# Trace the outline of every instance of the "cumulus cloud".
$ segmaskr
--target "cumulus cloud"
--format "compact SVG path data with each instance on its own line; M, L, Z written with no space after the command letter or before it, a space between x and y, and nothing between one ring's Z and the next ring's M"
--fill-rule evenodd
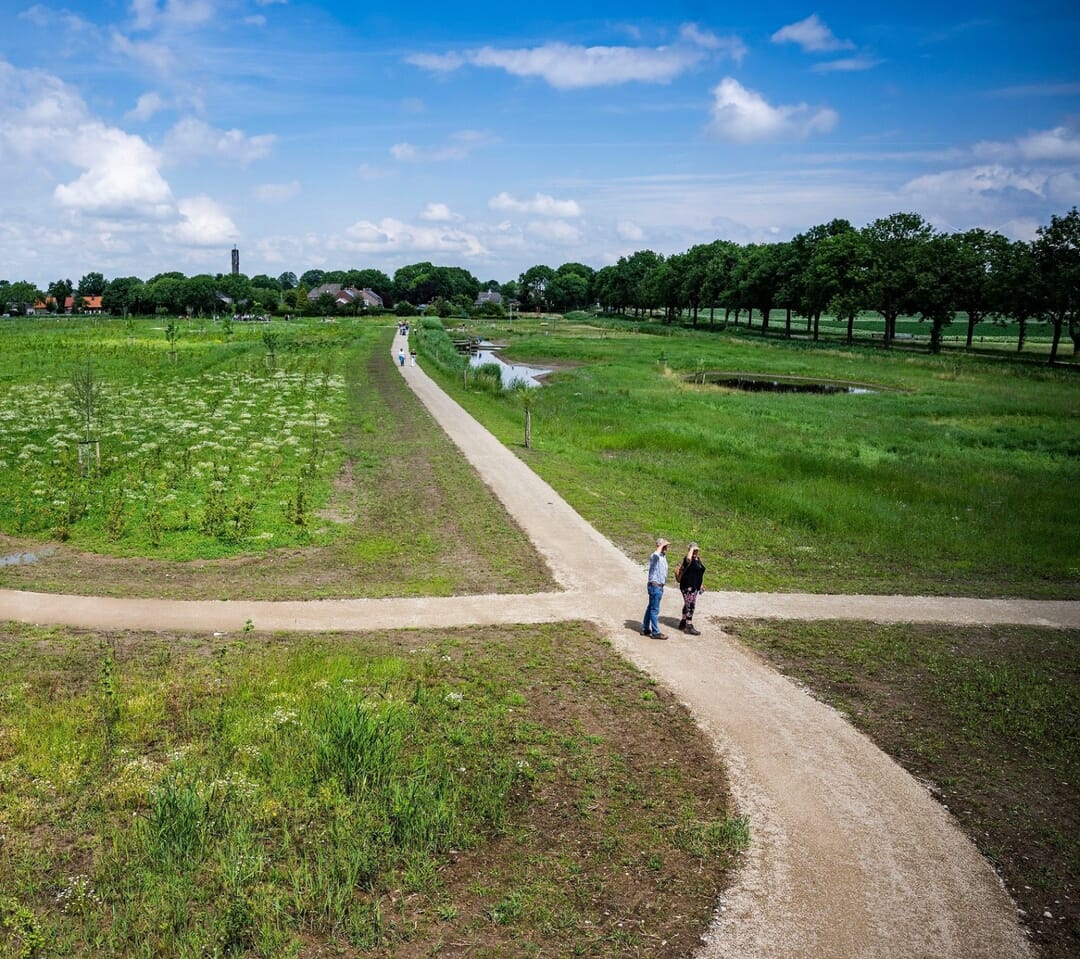
M223 130L216 129L199 119L189 117L181 120L166 135L164 149L171 160L188 161L205 157L215 157L224 161L246 165L269 154L276 140L276 136L269 134L249 137L239 129Z
M761 94L744 87L737 81L729 77L724 79L712 91L715 100L711 112L710 130L719 137L738 143L748 143L766 140L787 139L802 139L815 134L826 133L834 128L838 120L838 114L830 108L813 109L806 104L774 106L768 103Z
M644 230L633 221L625 220L619 220L616 225L616 232L620 238L631 241L639 241L644 240L645 236Z
M179 200L178 207L181 219L170 231L174 239L186 245L212 247L235 241L239 234L234 224L216 201L206 195Z
M559 200L547 194L537 193L532 199L520 200L507 192L503 192L489 200L489 207L494 210L557 217L579 217L583 211L575 200Z
M985 165L946 171L917 177L907 183L903 188L905 193L915 197L928 198L968 196L1003 192L1009 190L1025 191L1041 198L1047 179L1045 174L1017 171L1001 165Z
M794 43L801 47L804 52L826 52L853 48L854 44L849 41L838 39L816 13L803 20L785 26L776 31L771 37L772 43Z
M114 215L139 215L160 216L168 214L172 208L171 189L158 170L159 158L156 152L140 138L100 123L87 123L74 130L67 159L85 168L85 172L73 182L57 185L53 196L61 206L85 212Z
M339 245L344 249L353 252L374 253L448 253L471 257L486 256L487 250L475 235L454 227L420 226L405 223L393 218L385 218L376 223L367 220L359 221L346 229Z
M189 28L199 26L211 21L216 13L215 3L210 0L167 0L160 6L158 0L131 0L130 9L133 19L134 30L148 30L158 28Z
M151 91L143 94L139 97L134 108L125 115L126 118L141 121L146 121L159 111L166 108L167 102L156 92Z
M462 218L458 215L453 213L449 207L443 203L432 202L427 204L421 216L422 219L433 222L451 222Z
M257 185L253 191L256 198L262 202L273 203L284 202L301 193L301 184L297 179L286 183L266 183Z
M501 69L512 75L522 77L539 77L555 88L564 90L617 85L630 82L666 83L702 62L709 51L728 56L739 62L746 53L745 45L736 37L719 37L691 23L682 27L680 44L659 47L585 46L553 42L530 48L500 49L490 46L468 51L453 51L443 54L418 54L407 58L408 63L438 73L450 73L466 65Z

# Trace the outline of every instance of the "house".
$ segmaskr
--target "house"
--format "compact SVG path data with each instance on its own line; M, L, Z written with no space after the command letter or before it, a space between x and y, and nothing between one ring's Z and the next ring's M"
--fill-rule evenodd
M489 290L480 292L474 304L479 307L487 303L491 303L497 305L502 305L503 299L500 292L493 290Z
M65 297L63 313L72 315L75 311L75 301L81 299L81 308L79 312L86 314L99 315L103 313L102 300L102 295L86 295L81 297L77 295ZM43 301L39 301L34 304L32 312L37 315L43 315L54 311L55 299L50 296Z
M313 303L317 301L321 295L328 293L333 295L335 299L342 290L341 284L333 283L325 283L313 289L307 294L309 301Z
M372 308L380 308L384 305L381 297L368 288L358 289L351 287L338 291L335 297L336 305L340 308L356 305L365 309Z

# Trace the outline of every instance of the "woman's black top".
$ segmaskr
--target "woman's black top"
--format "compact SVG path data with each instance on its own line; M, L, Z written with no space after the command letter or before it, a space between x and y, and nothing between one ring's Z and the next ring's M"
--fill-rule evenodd
M685 565L682 576L679 582L680 590L684 592L701 589L703 578L706 568L699 558L695 557L692 561Z

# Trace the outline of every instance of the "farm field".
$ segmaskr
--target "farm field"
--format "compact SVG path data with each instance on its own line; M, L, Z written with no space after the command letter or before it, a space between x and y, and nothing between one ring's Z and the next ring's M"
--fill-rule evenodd
M0 584L51 591L186 598L298 598L524 591L550 586L550 576L529 543L430 420L386 360L391 328L373 323L274 323L275 356L269 356L262 325L239 324L229 338L216 326L184 325L172 361L161 323L47 319L0 323L0 553L13 559L32 552L36 562L0 565ZM79 463L79 441L87 434L72 396L72 373L84 369L88 355L101 393L89 427L101 456L86 469Z
M766 340L614 320L593 321L579 314L570 319L518 320L474 327L476 334L503 345L506 360L556 371L530 398L533 446L520 454L588 520L632 555L645 553L653 535L702 543L709 585L722 589L1080 598L1080 523L1070 495L1080 475L1080 384L1074 372L955 353L944 355ZM523 448L523 412L518 394L496 394L477 378L465 391L459 368L445 362L440 382L507 444ZM871 387L859 395L752 393L690 382L708 370L840 380Z

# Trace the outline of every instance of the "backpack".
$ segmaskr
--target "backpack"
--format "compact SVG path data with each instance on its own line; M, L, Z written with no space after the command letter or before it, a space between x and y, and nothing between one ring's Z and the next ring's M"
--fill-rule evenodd
M674 572L674 577L677 583L681 583L681 581L684 571L685 562L681 561L677 566Z

